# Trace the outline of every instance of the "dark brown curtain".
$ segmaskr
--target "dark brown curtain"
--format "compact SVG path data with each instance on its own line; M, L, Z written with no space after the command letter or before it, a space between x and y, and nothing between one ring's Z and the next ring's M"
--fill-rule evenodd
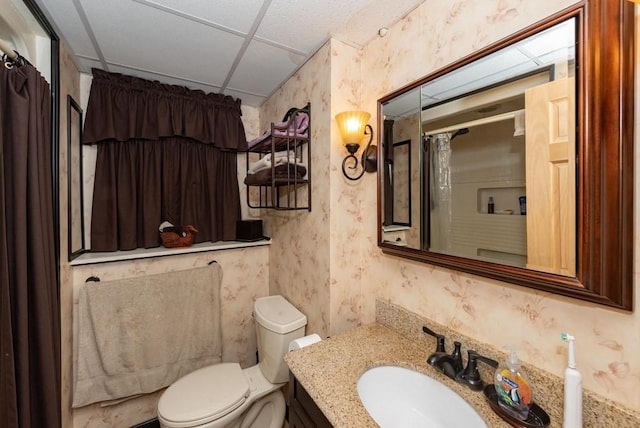
M7 69L4 62L0 62L0 143L2 151L0 198L0 321L0 427L60 427L60 346L59 291L57 271L53 202L51 122L50 112L51 94L47 83L37 70L28 64Z
M161 246L158 227L164 220L180 226L191 224L197 228L196 242L227 240L235 240L235 222L241 218L240 201L237 177L237 152L246 150L246 138L241 118L240 101L220 94L207 94L181 87L93 69L93 79L82 142L98 144L91 229L91 251L112 251Z
M234 240L236 236L236 221L241 217L238 187L236 153L219 150L210 145L193 142L177 137L164 139L160 141L138 140L103 142L98 147L98 162L96 166L91 235L92 251L130 250L136 248L151 248L161 245L158 227L165 220L177 225L195 225L198 230L196 242L227 240Z

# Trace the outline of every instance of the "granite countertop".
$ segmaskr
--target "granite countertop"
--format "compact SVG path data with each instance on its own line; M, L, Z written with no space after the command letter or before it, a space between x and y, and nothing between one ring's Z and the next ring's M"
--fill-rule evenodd
M506 427L510 426L492 411L482 392L477 392L448 378L426 363L426 359L432 350L412 341L393 330L379 323L373 323L327 339L302 349L290 352L285 356L285 360L291 371L306 390L334 427L339 428L353 427L360 428L378 426L366 411L359 398L356 387L359 376L369 368L384 365L391 365L413 369L429 376L445 384L461 396L477 410L489 427Z

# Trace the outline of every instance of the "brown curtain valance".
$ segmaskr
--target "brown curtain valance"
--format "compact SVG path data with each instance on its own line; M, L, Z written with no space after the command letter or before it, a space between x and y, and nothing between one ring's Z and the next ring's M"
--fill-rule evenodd
M93 79L87 109L82 143L91 144L108 140L125 141L132 139L158 140L165 137L184 137L225 150L234 151L245 151L247 147L245 131L241 118L241 100L228 96L189 89L183 86L171 85L130 76L93 69Z

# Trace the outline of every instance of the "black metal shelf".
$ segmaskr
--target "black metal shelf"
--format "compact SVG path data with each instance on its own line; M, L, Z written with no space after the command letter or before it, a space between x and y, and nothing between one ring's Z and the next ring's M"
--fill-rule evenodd
M278 175L277 166L273 161L271 165L271 174L262 182L246 184L247 188L247 205L251 208L260 208L282 210L306 210L311 211L311 151L310 144L311 126L310 103L303 108L290 110L288 121L281 126L271 123L269 136L248 149L246 159L246 170L249 175L251 160L251 152L259 155L258 160L268 155L274 160L276 152L292 152L293 162L287 162L288 173ZM309 119L305 135L296 134L294 130L295 119L298 114L307 114ZM292 173L291 168L294 172L303 167L306 169L306 175L302 178ZM300 160L306 159L306 164Z

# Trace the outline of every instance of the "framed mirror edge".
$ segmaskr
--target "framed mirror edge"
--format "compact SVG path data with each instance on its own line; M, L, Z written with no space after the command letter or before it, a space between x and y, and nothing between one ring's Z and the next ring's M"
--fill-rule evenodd
M595 303L627 311L633 311L634 284L633 279L634 247L634 193L635 45L635 5L627 0L606 1L584 0L493 44L475 52L377 100L379 127L383 117L382 105L399 95L421 86L425 83L552 25L575 16L579 21L577 56L581 65L577 72L579 78L577 111L579 127L577 131L578 157L577 179L578 183L577 204L577 266L575 278L399 246L383 242L381 176L378 177L378 245L384 253L505 282ZM377 171L381 171L383 159L379 152Z
M82 127L83 117L83 111L80 106L71 95L67 95L67 169L68 173L67 182L68 206L67 205L68 258L70 262L87 251L85 241L83 195L83 177L82 173L83 167ZM74 183L72 172L77 170L79 172L77 183ZM77 209L78 217L76 223L73 216L74 208ZM79 236L79 247L74 245L76 235ZM75 207L74 202L78 203L79 207ZM77 123L74 123L74 114L77 121ZM74 154L76 157L76 162L74 162Z
M395 149L400 147L407 146L406 153L407 151L407 174L406 178L407 182L407 190L408 195L411 195L412 188L411 183L411 139L403 139L403 140L391 143L393 155L394 165L392 177L393 182L395 182L395 169L396 159ZM396 200L392 200L391 219L390 225L403 226L410 228L412 224L412 202L410 196L406 210L407 221L401 221L397 220L397 212L395 204Z

